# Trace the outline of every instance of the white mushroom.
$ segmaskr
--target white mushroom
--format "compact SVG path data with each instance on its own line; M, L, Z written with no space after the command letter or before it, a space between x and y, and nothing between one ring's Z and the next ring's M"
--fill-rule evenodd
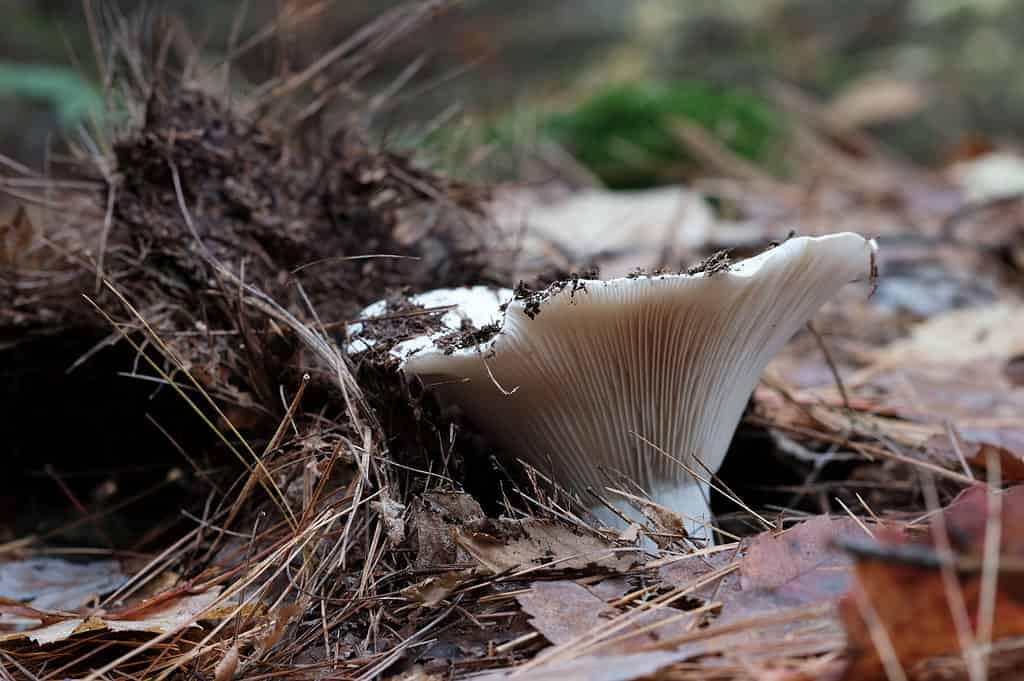
M526 298L512 300L501 314L497 301L510 297L508 290L448 289L412 299L419 304L469 304L461 312L477 325L500 319L500 330L489 339L469 347L441 349L436 342L447 330L391 349L404 371L438 392L443 401L458 404L475 424L492 434L507 453L541 469L588 504L595 500L588 489L602 494L630 519L641 515L626 499L605 492L618 473L633 481L654 501L680 514L691 536L710 539L707 479L720 466L753 388L767 363L818 308L848 282L869 277L874 267L875 243L851 232L825 236L795 238L738 264L686 274L571 281ZM623 522L598 502L590 508L601 520L620 528ZM460 326L457 313L445 324L446 330ZM355 350L361 328L349 328Z

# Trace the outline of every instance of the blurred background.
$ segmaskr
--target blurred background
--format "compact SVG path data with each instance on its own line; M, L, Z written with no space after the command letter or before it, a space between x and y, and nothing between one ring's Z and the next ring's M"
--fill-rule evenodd
M941 164L980 146L1001 145L1020 136L1024 112L1024 49L1024 3L1007 0L863 0L854 4L816 0L633 0L469 0L439 15L434 25L391 51L364 82L369 93L402 81L402 94L373 121L378 132L389 139L443 150L449 161L458 141L522 144L539 137L556 140L610 187L641 187L687 178L687 163L651 123L664 111L699 124L739 155L777 172L776 148L787 133L786 115L776 104L779 86L791 87L820 102L839 124L868 130L897 154L926 165ZM171 3L99 0L0 0L0 151L30 167L42 167L49 139L70 132L102 109L102 89L85 9L139 20L171 7L189 30L174 33L179 50L193 51L214 66L229 49L233 36L245 36L284 17L311 16L239 57L231 77L241 89L283 72L298 70L350 36L358 27L399 3L388 0L261 0L222 2L181 0Z

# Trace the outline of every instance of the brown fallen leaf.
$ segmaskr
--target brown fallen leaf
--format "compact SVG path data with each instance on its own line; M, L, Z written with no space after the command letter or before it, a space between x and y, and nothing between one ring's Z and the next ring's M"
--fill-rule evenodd
M852 378L846 385L856 392L874 393L873 408L910 420L925 422L945 419L954 421L959 428L966 422L986 423L1002 418L1016 421L1024 408L1024 391L1009 384L1004 377L1003 360L996 358L972 360L964 363L946 362L905 362L897 366L877 365Z
M916 325L908 338L895 341L877 352L876 361L897 365L904 362L918 363L961 364L993 358L1009 358L1024 352L1024 305L1013 303L1000 303L991 306L964 308L933 317Z
M623 573L635 566L640 560L640 552L634 549L618 547L596 535L559 524L537 519L515 520L493 520L487 519L457 530L454 541L482 565L495 573L532 568L542 568L556 570L581 570L589 567Z
M454 536L460 528L484 518L484 514L478 502L468 494L456 492L431 491L424 494L412 504L408 528L415 554L415 567L434 568L440 566L460 564L471 560L470 556L455 543Z
M738 560L738 544L716 547L714 552L709 554L687 555L658 567L658 578L664 585L677 588L687 588L716 571L721 571ZM691 595L706 600L716 597L721 598L723 594L739 589L737 571L729 571L718 581L701 587Z
M715 217L701 195L684 187L661 187L653 189L634 191L614 191L590 189L552 195L551 187L539 192L532 189L502 189L496 192L489 209L498 228L507 234L516 236L523 258L542 259L553 251L568 254L570 264L596 261L605 277L623 276L638 266L653 267L664 257L666 248L684 252L705 246Z
M530 624L548 640L555 645L570 644L602 627L614 626L613 618L627 612L611 606L587 587L570 580L534 582L529 591L516 597L522 608L531 617ZM670 606L632 613L626 626L618 627L610 637L611 641L600 644L596 653L602 656L629 653L683 634L689 630L693 617Z
M44 645L61 641L73 635L97 631L163 633L194 625L198 620L214 620L222 618L234 611L235 603L214 604L219 596L219 588L214 588L202 593L189 595L185 594L163 601L160 606L149 609L135 617L124 617L115 612L104 616L56 616L57 621L24 631L4 634L0 634L0 648L8 644L19 643L28 640L40 645Z
M828 122L835 126L845 128L854 128L909 118L918 112L927 104L928 96L922 84L916 81L897 78L887 73L871 73L855 80L844 88L830 103L823 112Z
M845 592L852 561L834 543L844 537L864 535L864 531L854 519L822 516L809 519L782 533L764 532L751 539L739 564L739 581L721 594L721 613L712 627L737 627L735 631L700 642L702 654L739 654L747 661L778 656L779 641L786 641L788 647L798 647L805 653L828 650L841 636L841 628L833 615L827 613L812 617L795 617L757 626L742 626L744 622L798 612L833 602Z
M781 534L762 533L754 538L740 563L740 586L743 591L758 590L768 591L783 597L790 603L804 605L837 598L845 592L852 562L848 555L835 547L836 540L844 536L865 534L858 522L850 518L833 518L822 516L805 521Z
M528 671L517 673L513 678L519 681L629 681L649 676L670 665L687 657L687 653L664 651L649 652L609 656L583 656L564 663L545 665ZM497 681L509 678L508 669L479 677L476 681Z
M850 591L839 603L840 615L847 632L850 662L842 678L846 681L873 681L887 678L883 658L876 646L883 641L904 671L929 658L960 653L960 639L941 565L955 572L957 589L967 615L967 625L976 637L983 579L981 573L985 531L989 522L988 491L980 485L965 490L941 513L953 554L952 563L933 544L929 534L914 541L886 532L877 533L878 542L856 542L847 546L855 553L855 578ZM1017 486L1000 493L1000 536L998 578L991 628L992 640L1024 635L1024 585L1019 567L1024 559L1024 486Z
M608 620L615 612L608 604L583 586L570 580L560 580L547 582L534 582L526 593L520 594L516 598L522 608L530 617L530 624L550 642L557 645L572 641Z
M24 268L35 267L38 263L25 262L32 246L38 239L38 232L24 205L19 204L13 214L5 216L0 221L0 266L7 268L20 267Z
M1002 480L1009 482L1019 482L1024 481L1024 448L1014 450L986 441L971 441L957 442L955 447L948 434L943 436L935 435L925 443L926 449L933 454L937 454L953 462L960 458L955 448L960 447L960 453L969 464L983 471L988 469L992 456L998 463ZM977 433L968 437L978 437ZM959 439L964 440L962 434Z
M423 606L429 608L436 607L454 591L467 577L466 573L461 571L451 571L427 578L405 588L400 591L402 595Z

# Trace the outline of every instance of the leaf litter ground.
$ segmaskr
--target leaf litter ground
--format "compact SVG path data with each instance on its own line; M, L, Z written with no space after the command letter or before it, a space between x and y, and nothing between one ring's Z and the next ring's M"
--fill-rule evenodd
M684 252L579 254L576 262L535 234L530 251L509 259L515 237L491 226L485 192L436 177L407 156L380 150L366 136L366 101L338 96L347 124L330 130L311 108L292 110L283 101L324 95L323 73L350 87L374 57L446 4L428 3L389 12L311 71L284 75L240 102L160 64L128 26L109 25L111 77L128 111L118 130L71 149L59 176L6 178L3 186L22 203L4 224L0 246L0 348L12 368L3 387L10 469L0 552L0 674L26 678L410 678L749 679L1014 678L1023 630L1019 487L1024 478L1020 217L1016 198L983 199L951 178L896 162L860 133L840 128L798 93L778 91L804 128L792 151L801 170L786 181L763 176L689 130L693 151L713 172L696 188L745 220L701 229ZM721 543L696 548L663 511L621 533L601 528L541 472L493 459L496 444L385 368L341 354L343 325L373 300L468 283L544 282L609 258L643 268L679 270L728 246L736 257L786 237L852 228L880 237L882 270L873 295L851 291L826 308L766 371L715 488ZM430 322L398 304L392 333ZM41 444L63 456L35 466Z

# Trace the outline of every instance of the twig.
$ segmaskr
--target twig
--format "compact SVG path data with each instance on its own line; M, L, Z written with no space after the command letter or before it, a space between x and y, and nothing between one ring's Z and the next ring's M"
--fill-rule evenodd
M846 390L837 367L828 348L821 335L814 326L812 321L808 321L806 327L814 338L819 348L822 352L825 360L832 374L835 383L840 394L845 409L850 410L850 401Z

